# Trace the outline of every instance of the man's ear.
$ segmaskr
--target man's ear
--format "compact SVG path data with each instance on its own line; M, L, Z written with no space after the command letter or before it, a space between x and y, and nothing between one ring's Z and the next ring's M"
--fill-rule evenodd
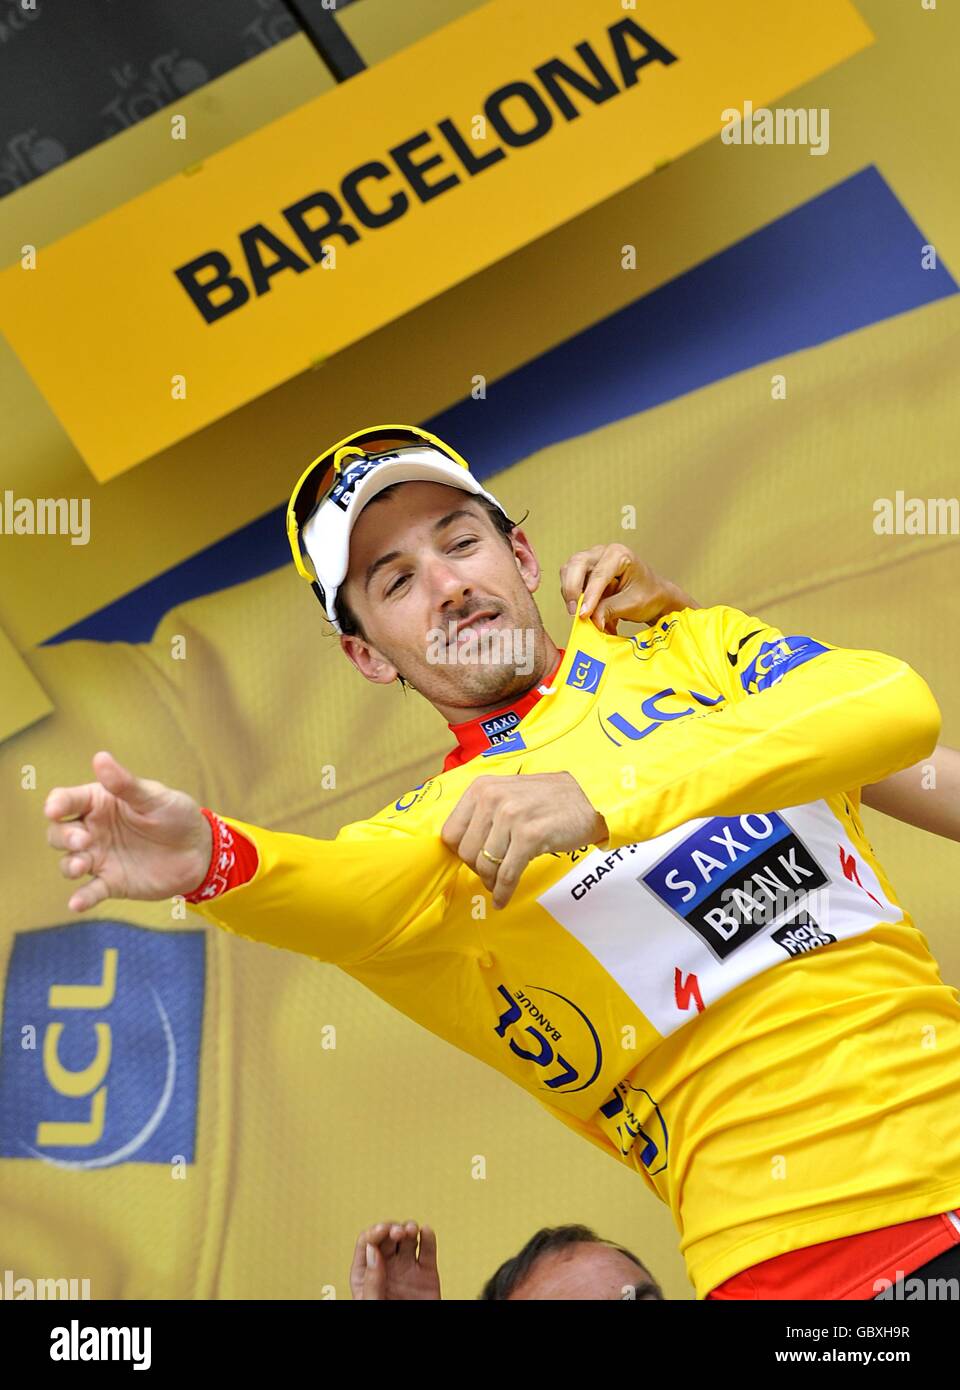
M387 684L393 683L398 678L398 670L379 651L358 636L341 634L339 639L341 648L351 662L365 678L372 683Z
M529 592L533 594L539 586L541 577L541 569L532 545L529 540L521 529L515 528L511 534L511 539L515 557L520 573Z

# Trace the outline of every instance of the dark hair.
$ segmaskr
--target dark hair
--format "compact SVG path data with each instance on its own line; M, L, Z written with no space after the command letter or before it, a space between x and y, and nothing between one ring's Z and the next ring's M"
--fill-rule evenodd
M577 1244L590 1243L602 1244L621 1253L638 1266L645 1276L642 1287L647 1288L647 1280L656 1298L662 1300L663 1294L656 1282L635 1255L623 1247L600 1238L595 1232L583 1225L567 1225L553 1228L542 1228L531 1237L518 1254L504 1262L485 1285L480 1295L481 1300L507 1300L529 1274L536 1262L545 1254Z
M343 635L355 635L368 641L359 621L347 603L341 586L335 605L335 615ZM495 528L509 545L513 530L522 522L514 522L500 509L483 496L475 494L466 494L473 497L487 512ZM366 505L372 505L388 495L403 483L394 483L385 488ZM401 675L399 682L405 689L407 684Z

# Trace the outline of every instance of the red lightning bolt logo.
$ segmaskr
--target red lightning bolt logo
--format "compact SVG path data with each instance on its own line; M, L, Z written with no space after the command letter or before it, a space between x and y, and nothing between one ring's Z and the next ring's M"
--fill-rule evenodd
M854 882L882 909L882 904L870 891L865 888L861 881L858 873L856 859L852 854L848 854L841 845L839 847L841 867L845 877L849 881Z
M705 1007L702 999L696 974L691 972L684 980L680 968L675 967L675 999L678 1010L689 1011L691 998L696 1004L698 1013L702 1013Z

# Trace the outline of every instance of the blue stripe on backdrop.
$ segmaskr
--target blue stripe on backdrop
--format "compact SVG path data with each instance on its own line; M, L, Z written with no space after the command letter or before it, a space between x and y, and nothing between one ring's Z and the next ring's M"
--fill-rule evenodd
M482 405L467 398L424 424L463 452L478 477L488 478L535 451L653 407L768 360L807 348L955 293L958 286L946 268L921 269L922 235L875 167L870 167L494 383ZM73 639L148 641L163 615L176 604L223 588L225 575L239 583L289 563L283 505L49 639L46 645Z

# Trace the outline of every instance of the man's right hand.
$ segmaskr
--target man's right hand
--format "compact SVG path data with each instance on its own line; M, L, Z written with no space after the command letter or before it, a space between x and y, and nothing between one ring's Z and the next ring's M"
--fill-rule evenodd
M43 809L50 823L46 836L51 847L66 852L58 863L62 874L69 879L94 876L74 892L67 907L81 913L110 897L154 901L194 892L206 876L212 851L212 831L196 800L157 781L139 778L116 761L109 752L98 752L91 761L97 781L72 787L55 787L48 795Z

